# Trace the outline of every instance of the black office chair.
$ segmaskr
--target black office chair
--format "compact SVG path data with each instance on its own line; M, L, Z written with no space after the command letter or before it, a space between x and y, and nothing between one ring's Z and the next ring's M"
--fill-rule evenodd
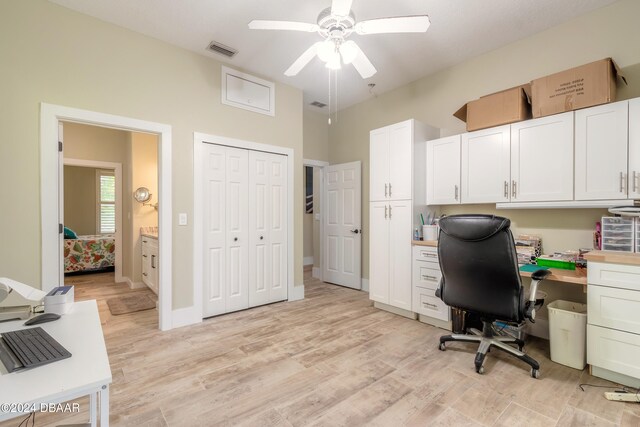
M436 295L447 305L480 315L483 326L482 332L472 328L467 331L474 335L456 334L441 336L439 348L444 351L446 341L467 341L480 343L475 359L476 372L482 374L484 370L483 365L486 354L492 346L517 357L531 366L531 377L539 378L539 363L522 352L524 341L508 336L496 335L492 324L496 320L519 323L527 319L534 322L536 306L541 306L544 300L536 300L537 285L551 272L544 270L537 270L532 274L531 294L526 301L520 277L514 240L509 228L511 220L497 216L474 214L472 215L455 215L443 218L439 221L440 229L438 244L438 253L442 276ZM517 344L517 349L507 344Z

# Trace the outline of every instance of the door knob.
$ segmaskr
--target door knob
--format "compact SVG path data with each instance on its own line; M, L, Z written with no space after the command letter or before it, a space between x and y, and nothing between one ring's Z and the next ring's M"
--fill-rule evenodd
M350 230L351 232L355 234L358 234L362 231L358 229L353 229L355 230Z
M263 240L264 237L262 236L260 236L260 240Z
M234 237L234 241L238 242L236 241L238 241L238 237Z

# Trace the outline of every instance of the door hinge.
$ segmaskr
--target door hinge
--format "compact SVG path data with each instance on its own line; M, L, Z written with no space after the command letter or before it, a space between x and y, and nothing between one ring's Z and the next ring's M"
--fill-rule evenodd
M63 228L64 228L63 224L59 223L59 234L62 234L63 232Z
M63 151L63 143L60 141L58 141L58 151L61 152Z

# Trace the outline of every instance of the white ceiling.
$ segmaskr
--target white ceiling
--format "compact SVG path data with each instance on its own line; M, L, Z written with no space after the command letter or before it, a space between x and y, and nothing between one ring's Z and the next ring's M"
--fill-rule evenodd
M614 2L613 0L354 0L352 8L357 21L381 17L426 14L430 16L431 26L425 34L406 34L352 35L379 72L365 81L349 64L338 72L338 108L342 109L371 97L367 83L376 83L373 93L380 94L445 68L557 25L572 18ZM288 20L315 23L320 11L332 4L330 0L93 0L49 0L55 3L215 59L303 90L305 106L316 100L328 104L328 71L317 57L295 77L286 77L283 73L308 46L321 39L317 33L249 30L246 24L253 19ZM240 51L232 59L204 50L213 39ZM337 105L332 98L332 110Z

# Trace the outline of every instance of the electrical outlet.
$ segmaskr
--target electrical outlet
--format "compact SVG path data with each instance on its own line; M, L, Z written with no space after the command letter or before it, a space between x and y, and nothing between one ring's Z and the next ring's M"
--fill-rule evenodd
M187 214L185 213L179 213L178 218L178 225L182 226L186 226L188 222L187 219Z

